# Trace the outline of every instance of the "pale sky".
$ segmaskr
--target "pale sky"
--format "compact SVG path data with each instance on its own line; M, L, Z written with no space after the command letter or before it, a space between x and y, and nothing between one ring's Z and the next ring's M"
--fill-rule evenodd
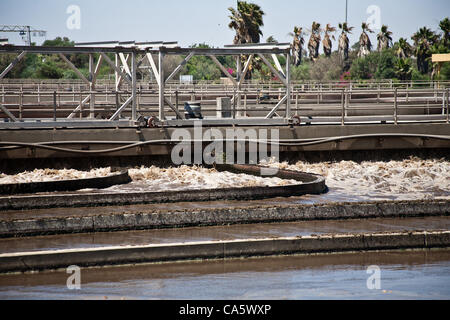
M130 0L126 1L107 0L0 0L0 25L27 25L48 31L46 39L52 39L58 36L66 36L77 42L118 40L153 41L178 41L181 46L188 46L195 43L205 43L218 47L231 43L235 33L227 27L229 22L227 7L236 6L236 0ZM409 39L418 28L425 25L437 31L439 21L450 15L450 0L349 0L348 20L350 25L356 27L351 38L351 45L358 40L361 29L361 23L370 17L366 10L375 4L380 10L381 24L387 24L394 35L394 41L403 36ZM345 0L254 0L249 1L260 5L266 14L264 17L263 40L272 35L280 42L291 42L288 34L297 25L309 29L313 20L320 22L324 27L328 22L335 26L345 20ZM80 29L68 29L67 22L70 15L66 12L70 5L78 6L80 10ZM13 44L24 44L19 35L14 33L0 33L0 38L9 38ZM46 38L33 38L39 45ZM373 33L372 40L376 44L376 37Z

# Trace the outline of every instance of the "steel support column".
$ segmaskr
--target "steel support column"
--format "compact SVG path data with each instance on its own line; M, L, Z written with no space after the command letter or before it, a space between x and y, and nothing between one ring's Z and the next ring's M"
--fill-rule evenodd
M89 118L91 119L95 118L95 96L94 89L95 91L95 86L92 80L93 80L94 76L94 61L93 54L89 54L89 79L90 96L89 107L90 109L89 114Z
M286 119L290 119L291 115L291 86L290 67L290 60L291 58L290 53L287 53L286 56L286 73L285 73L287 85L286 93L287 97L286 106L286 112L285 117Z
M137 82L136 71L137 67L136 62L136 55L134 51L131 55L131 66L132 86L132 114L131 118L133 121L137 120L137 114L136 110L137 102L137 97L136 93L137 87Z
M236 93L237 91L236 102L236 110L237 110L236 114L236 118L238 118L242 117L243 113L241 110L241 83L242 71L242 67L241 56L237 56L236 60L237 70L237 76L236 74L237 79L236 80L237 84Z
M159 66L159 95L159 120L165 120L164 104L165 104L164 94L165 88L164 69L163 65L164 59L164 53L160 51L159 54L158 58Z

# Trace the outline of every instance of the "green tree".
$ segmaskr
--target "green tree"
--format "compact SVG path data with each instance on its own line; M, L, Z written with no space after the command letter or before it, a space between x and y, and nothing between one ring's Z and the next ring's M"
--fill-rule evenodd
M261 7L256 4L250 3L243 1L237 1L237 10L230 7L229 10L231 14L229 17L232 20L229 24L229 28L235 30L236 34L233 42L234 44L253 43L260 43L260 36L263 35L261 28L264 25L263 20L263 15L266 14L262 11Z
M340 23L338 27L342 30L339 39L338 51L341 59L340 61L344 66L344 70L346 71L349 67L348 62L347 64L349 57L349 39L347 35L349 32L350 34L354 27L350 27L345 23Z
M443 45L447 47L450 45L450 20L448 17L439 22L439 26L443 34L442 33L442 37Z
M310 80L311 79L310 74L310 64L309 62L305 62L298 66L293 66L291 70L291 79L295 81L308 80Z
M314 21L312 24L311 31L311 35L308 43L308 47L310 58L313 62L317 60L319 55L319 49L321 41L321 32L320 23L318 23Z
M330 38L330 33L332 33L336 32L336 28L331 26L331 24L327 24L326 29L325 27L325 32L323 41L322 41L324 53L326 57L330 57L332 52L332 44L331 37L334 41L335 40L335 36L333 35L332 34Z
M409 44L405 38L400 38L399 41L394 44L394 49L397 56L397 57L402 58L408 58L412 55L413 51L413 49L411 45Z
M293 37L293 41L291 47L292 54L294 66L298 66L300 65L302 61L303 49L304 41L302 28L300 27L295 26L293 32L289 33L289 35Z
M395 67L395 73L398 79L403 81L407 80L411 80L413 68L412 70L412 64L409 58L398 58Z
M278 43L278 42L273 36L269 36L266 40L266 43Z
M415 48L414 53L417 58L417 67L420 72L424 74L428 73L429 67L429 59L431 56L431 47L438 41L438 36L432 31L426 27L421 27L411 38L414 42Z
M380 53L380 54L377 71L376 70L375 77L378 79L391 79L396 77L395 68L396 63L397 59L392 49L393 48L389 49L386 49Z
M216 80L221 78L221 72L213 61L209 57L203 56L193 56L188 62L185 67L186 68L182 71L193 76L195 80ZM233 57L217 57L219 61L227 68L233 65ZM191 45L191 48L211 48L210 46L204 43Z
M391 79L396 77L395 68L397 63L397 59L392 48L391 49L387 49L381 52L372 52L367 56L358 58L354 60L350 69L351 77L356 80L361 79Z
M370 38L367 33L367 32L371 33L375 32L370 29L368 24L366 23L362 23L362 33L360 36L359 42L358 57L362 57L366 56L371 53L372 48L372 44Z
M378 43L377 48L378 51L380 52L391 47L392 45L392 32L388 30L388 26L384 25L381 28L380 32L377 36Z
M310 79L315 80L323 81L338 80L342 73L342 69L339 62L340 60L338 53L334 51L329 58L324 55L320 56L310 67Z
M52 40L47 40L41 45L43 46L62 47L72 47L76 44L74 42L69 40L70 39L66 37L60 38L62 37L58 37Z
M228 17L232 20L228 25L230 29L234 29L236 33L233 42L235 44L256 43L260 43L260 38L263 34L261 28L264 24L263 19L264 13L259 5L242 1L237 1L237 10L231 7L227 10L232 14ZM245 79L251 79L253 71L261 69L262 66L259 58L255 58L250 65ZM246 56L241 56L241 63L245 63L248 57Z

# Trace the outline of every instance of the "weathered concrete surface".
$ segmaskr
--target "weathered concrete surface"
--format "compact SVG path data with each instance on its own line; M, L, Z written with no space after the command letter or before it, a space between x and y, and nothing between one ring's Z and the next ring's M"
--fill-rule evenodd
M302 254L399 249L450 247L450 231L422 231L420 232L368 233L360 234L339 234L269 239L255 239L224 241L212 241L188 243L164 244L156 244L140 246L123 246L82 249L68 249L64 250L0 254L0 272L28 271L61 268L76 265L80 267L87 266L109 265L203 259L225 259L239 257L279 255L284 254Z
M7 142L16 142L33 143L83 141L86 143L76 144L64 144L65 148L84 150L99 150L117 147L114 143L119 141L132 142L140 142L156 140L171 140L175 128L120 128L114 129L101 128L97 129L72 129L0 130L0 141ZM274 127L238 127L243 130L250 129L256 130L259 138L260 129L264 129L264 133L273 129L279 130L279 140L294 139L314 139L328 137L336 137L370 134L400 134L450 135L450 126L445 123L409 123L396 125L392 124L342 125L323 125L288 127L290 126ZM280 147L280 152L299 152L359 150L418 149L441 148L450 148L450 141L409 137L385 137L381 139L377 137L368 137L345 140L315 145L301 146L284 146ZM24 148L0 150L0 159L28 159L51 158L71 158L92 156L105 157L134 156L153 156L170 155L173 146L167 143L162 143L135 147L125 150L104 154L89 155L55 151L36 148ZM226 131L230 127L216 127L226 138ZM191 137L194 137L194 128L184 128L189 132ZM100 141L104 144L89 144L89 141ZM203 132L211 128L204 127ZM270 137L262 137L266 139Z
M0 214L0 237L12 237L45 234L79 233L84 232L105 232L117 230L132 230L194 226L205 226L235 224L318 220L355 219L386 217L400 218L405 217L436 216L448 216L450 212L450 200L425 200L423 201L392 201L357 203L339 203L306 205L302 204L274 205L212 207L199 209L186 209L180 208L161 210L148 209L144 206L133 208L122 207L119 211L115 207L93 208L86 208L71 214L69 209L54 210L49 213L44 209L36 213L32 212L29 218L19 213L10 213Z

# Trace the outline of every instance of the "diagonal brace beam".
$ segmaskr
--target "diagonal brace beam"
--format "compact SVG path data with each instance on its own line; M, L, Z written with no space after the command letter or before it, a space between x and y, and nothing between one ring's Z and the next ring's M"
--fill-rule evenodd
M165 97L164 98L165 101L169 106L176 114L179 119L184 119L183 115L179 112L171 102Z
M92 83L95 85L96 80L100 70L101 65L103 61L103 57L104 56L100 55L98 60L97 63L96 67L95 67L93 76L92 81Z
M81 79L83 81L87 84L90 85L90 81L76 68L73 64L64 54L60 53L59 54L59 55L69 66Z
M226 69L218 60L215 56L211 55L210 56L210 57L213 61L221 70L233 83L236 87L238 85L237 81L232 77Z
M131 76L131 72L129 67L128 64L129 55L128 54L126 58L125 59L125 55L123 53L119 53L119 56L126 73L127 74L130 76Z
M125 102L108 120L111 121L115 120L128 105L132 102L133 98L133 96L130 96Z
M24 57L27 52L25 51L23 51L10 63L0 75L0 79L3 79L10 70Z
M240 87L244 81L246 75L249 69L251 62L252 58L253 60L254 54L250 55L245 65L241 75L240 74L240 79L238 85Z
M258 55L269 68L272 72L272 73L276 75L281 82L286 86L288 85L285 77L278 72L267 59L263 54L258 54Z
M0 103L0 108L8 117L12 119L13 122L17 122L18 120L6 107L1 104Z
M286 75L282 68L280 63L278 59L276 54L272 54L272 57L274 61L275 65L280 73L284 76L285 79L286 77Z
M155 62L151 53L146 53L146 56L150 64L155 78L158 84L159 85L160 85L159 72L157 67L156 66Z
M91 95L89 95L84 99L83 99L81 103L77 106L67 118L70 119L74 118L76 114L76 112L78 112L82 107L84 105L88 102L90 101Z
M165 83L168 83L181 69L194 55L195 54L191 52L177 67L167 78L165 81Z
M281 105L286 101L288 96L286 94L277 104L269 113L265 118L268 119L272 118L273 116Z
M132 85L131 79L130 79L129 75L127 75L120 70L115 64L105 53L101 52L101 56L103 57L107 64L108 64L124 79L131 85Z

